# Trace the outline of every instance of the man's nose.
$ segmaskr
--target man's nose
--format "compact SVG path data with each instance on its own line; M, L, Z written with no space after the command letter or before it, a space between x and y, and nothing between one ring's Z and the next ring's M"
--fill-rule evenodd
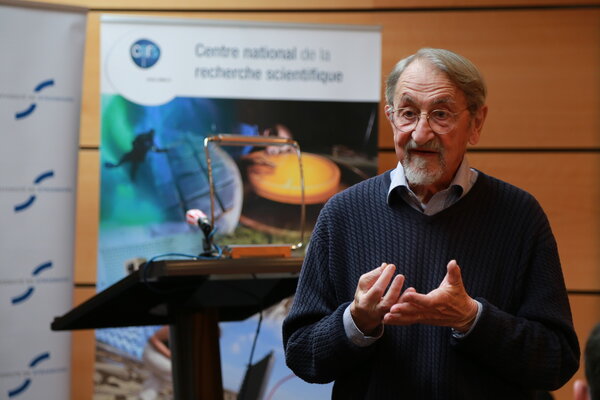
M428 119L426 113L422 113L419 118L415 127L411 134L412 138L416 144L421 145L426 143L430 141L435 135L429 124Z

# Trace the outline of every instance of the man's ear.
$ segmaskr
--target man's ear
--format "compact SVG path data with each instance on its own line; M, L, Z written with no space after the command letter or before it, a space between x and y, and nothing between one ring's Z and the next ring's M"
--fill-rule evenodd
M487 116L488 109L487 105L483 105L475 114L471 120L471 130L469 138L469 144L476 145L479 141L485 120Z
M393 106L388 104L384 108L385 115L387 120L390 124L391 127L394 134L395 136L396 132L392 119Z
M578 379L574 382L573 387L573 396L574 400L590 400L589 388L585 380L581 379Z
M388 120L391 121L391 115L393 108L394 107L388 104L384 108L384 110L385 114Z

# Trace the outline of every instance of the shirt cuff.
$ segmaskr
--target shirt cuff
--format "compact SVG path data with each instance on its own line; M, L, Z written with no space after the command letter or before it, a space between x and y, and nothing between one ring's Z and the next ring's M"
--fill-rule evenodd
M468 331L462 333L453 329L452 330L452 334L454 338L459 339L465 338L466 336L470 334L476 325L481 315L482 311L482 305L479 301L475 300L477 304L477 313L472 325L471 326Z
M365 336L359 329L354 322L354 321L350 312L350 304L345 310L343 316L343 320L344 328L346 335L351 342L357 346L361 347L365 347L369 346L374 343L383 336L384 329L382 324L374 336Z

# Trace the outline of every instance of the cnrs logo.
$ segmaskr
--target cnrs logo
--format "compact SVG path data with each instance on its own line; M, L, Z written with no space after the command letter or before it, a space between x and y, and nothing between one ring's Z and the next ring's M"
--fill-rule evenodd
M140 39L133 44L130 49L130 54L135 64L141 68L149 68L156 64L160 57L160 48L153 42L149 40L145 39Z

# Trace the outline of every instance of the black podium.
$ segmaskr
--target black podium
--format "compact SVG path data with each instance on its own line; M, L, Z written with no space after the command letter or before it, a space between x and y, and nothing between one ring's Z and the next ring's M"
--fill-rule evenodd
M69 330L148 325L170 325L170 342L172 356L174 396L176 400L223 399L219 343L219 333L218 322L242 320L272 305L294 293L303 258L292 257L288 258L250 258L207 260L164 260L141 265L140 269L122 279L60 317L56 317L51 325L52 330Z

